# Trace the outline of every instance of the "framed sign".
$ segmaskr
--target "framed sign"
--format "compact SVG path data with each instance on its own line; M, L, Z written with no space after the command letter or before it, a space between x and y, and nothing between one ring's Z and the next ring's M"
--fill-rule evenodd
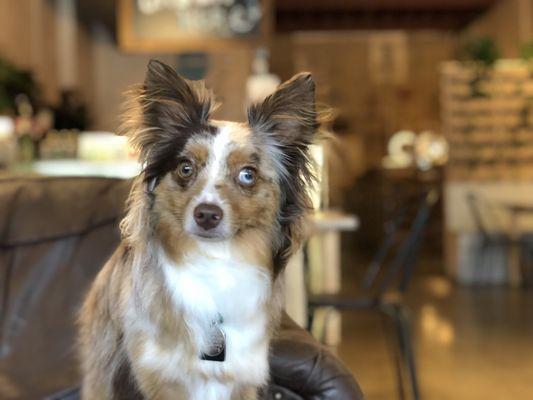
M271 28L271 0L119 0L117 12L118 18L118 39L120 48L129 52L167 52L172 53L190 51L215 51L237 46L255 46L266 44Z

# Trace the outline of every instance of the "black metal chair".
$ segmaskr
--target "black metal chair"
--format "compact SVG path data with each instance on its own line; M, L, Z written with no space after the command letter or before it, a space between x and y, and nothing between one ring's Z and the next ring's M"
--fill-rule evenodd
M486 198L480 194L469 192L466 197L467 203L473 219L479 238L479 246L474 253L475 257L472 270L474 275L470 278L473 282L480 284L491 283L496 279L495 277L501 269L501 262L508 263L508 258L512 246L520 246L520 242L512 239L506 230L495 205Z
M412 398L419 400L420 396L411 335L408 309L402 299L411 279L425 229L430 213L438 198L438 193L435 189L424 193L417 202L407 202L385 226L385 236L376 254L368 266L361 287L361 294L353 296L333 295L315 295L308 293L309 327L313 324L315 311L321 307L328 307L338 310L373 310L380 313L384 322L392 322L393 330L393 336L396 345L394 354L397 374L399 398L403 400L406 396L406 382L407 380ZM408 220L409 212L414 204L416 208L414 217L408 227L408 235L402 235L401 228ZM391 325L387 323L386 328ZM385 330L390 333L390 329Z

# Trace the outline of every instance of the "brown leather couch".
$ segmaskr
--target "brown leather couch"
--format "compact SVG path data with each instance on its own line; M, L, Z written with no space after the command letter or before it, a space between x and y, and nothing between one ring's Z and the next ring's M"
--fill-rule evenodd
M118 225L131 181L97 178L33 178L0 178L0 399L39 399L49 396L55 399L75 399L79 396L76 389L65 390L59 395L52 394L77 385L79 380L76 358L74 318L85 292L99 269L115 248L119 240ZM274 341L271 353L271 382L265 397L269 399L351 399L362 399L362 394L355 380L341 362L288 318L284 317L283 326L278 338Z

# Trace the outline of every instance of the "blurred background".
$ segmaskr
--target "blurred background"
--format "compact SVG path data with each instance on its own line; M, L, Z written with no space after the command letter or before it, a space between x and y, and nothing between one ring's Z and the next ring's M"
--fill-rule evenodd
M315 191L314 235L287 269L287 309L293 318L338 354L360 383L368 399L418 398L435 399L528 399L533 397L533 76L533 0L0 0L0 181L19 176L91 176L127 179L140 172L135 156L123 138L115 136L125 89L143 80L148 60L156 57L190 79L205 79L221 103L216 118L244 121L246 106L267 96L282 81L301 71L311 71L317 83L317 101L335 109L329 128L333 136L313 149L322 179ZM2 324L4 342L8 324Z

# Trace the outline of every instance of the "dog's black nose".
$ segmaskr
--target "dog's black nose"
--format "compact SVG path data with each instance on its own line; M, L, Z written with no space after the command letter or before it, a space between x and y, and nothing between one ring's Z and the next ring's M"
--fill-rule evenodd
M205 230L209 230L214 228L218 226L223 217L223 212L221 208L213 204L202 203L194 209L194 218L198 226L199 226Z

